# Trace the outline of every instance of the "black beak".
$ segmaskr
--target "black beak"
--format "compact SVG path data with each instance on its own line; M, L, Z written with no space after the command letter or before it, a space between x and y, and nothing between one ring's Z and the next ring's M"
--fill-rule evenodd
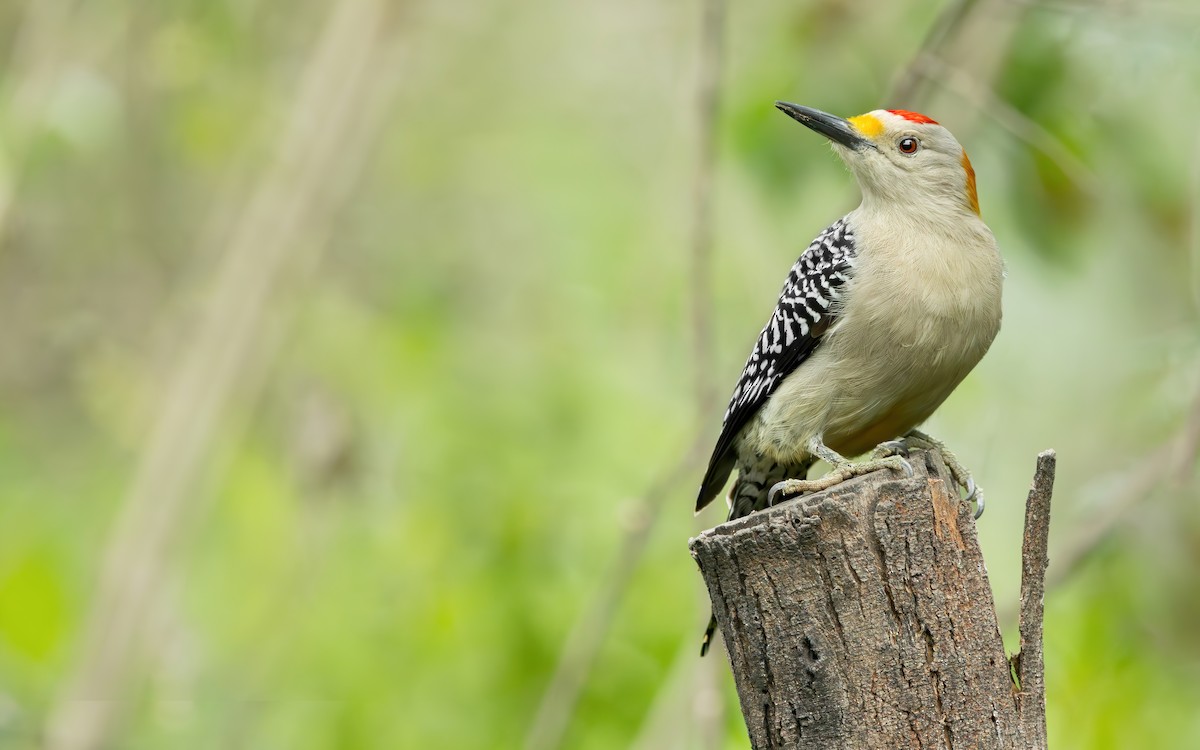
M873 143L859 134L847 120L816 109L777 100L776 107L786 114L812 130L847 148L858 150L868 147L874 147Z

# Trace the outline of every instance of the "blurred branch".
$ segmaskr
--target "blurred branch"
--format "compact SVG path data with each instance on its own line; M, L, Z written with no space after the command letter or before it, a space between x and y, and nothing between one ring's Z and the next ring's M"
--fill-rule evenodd
M573 711L591 668L640 562L650 536L657 522L665 499L673 496L673 489L685 478L697 471L704 454L705 444L698 439L676 464L652 483L637 502L635 511L630 515L616 560L599 586L598 592L576 622L564 646L554 673L544 692L536 715L525 740L525 750L543 750L559 747Z
M683 713L684 720L696 730L697 740L691 747L707 750L716 750L724 745L724 732L727 704L723 698L722 686L727 679L725 669L726 661L710 650L709 659L698 659L699 663L688 687L691 700L686 703L688 710ZM697 598L699 602L697 623L702 622L711 615L711 607L707 597L702 592ZM683 648L695 655L695 634L683 639ZM696 528L702 531L705 524L697 523ZM720 649L724 649L723 640Z
M980 112L991 117L1013 136L1045 154L1070 179L1083 190L1094 196L1101 195L1103 184L1091 170L1050 132L1012 106L980 78L971 74L965 66L954 63L943 52L967 24L973 14L982 10L987 4L985 0L952 0L941 13L912 59L895 81L885 101L903 106L917 107L923 90L923 82L937 83L971 104ZM1021 5L1028 7L1038 4L1030 2Z
M629 750L687 750L693 746L689 732L690 727L686 722L686 713L681 706L690 687L691 679L697 668L709 660L696 660L695 649L687 638L683 638L671 661L670 671L660 683L637 734L629 745Z
M1126 514L1166 480L1179 484L1195 462L1200 441L1200 393L1198 393L1187 418L1174 437L1152 453L1137 461L1132 471L1122 476L1111 477L1101 483L1105 486L1116 487L1118 491L1089 515L1088 522L1078 527L1076 535L1061 547L1061 551L1056 556L1056 563L1048 579L1048 585L1056 585L1067 579L1113 531Z
M1046 588L1052 588L1067 580L1114 531L1130 511L1166 481L1180 486L1186 481L1200 453L1200 391L1194 399L1189 415L1174 436L1149 454L1137 460L1132 469L1118 475L1106 477L1093 484L1097 489L1085 493L1102 498L1082 522L1074 526L1075 535L1063 544L1056 545L1055 562L1046 579ZM1001 622L1012 622L1018 615L1017 606L1011 603L1000 611ZM1104 498L1105 490L1113 493Z
M977 0L951 0L932 25L912 60L896 78L884 100L888 106L914 107L920 95L926 78L919 69L918 63L924 55L932 54L941 49L947 39L957 32L977 3Z
M0 134L0 238L10 210L24 166L24 156L28 151L28 145L44 118L67 53L78 35L70 33L70 24L79 4L79 0L29 0L25 5L21 20L14 36L13 49L4 74L6 99L0 107L4 114L3 130Z
M716 151L716 137L719 113L723 41L726 9L724 0L704 0L700 47L697 104L697 119L698 125L696 167L693 189L691 257L692 261L691 296L693 345L697 412L702 420L713 408L716 396L712 375L712 326L711 322L713 233L712 206L712 188Z
M591 668L640 561L664 503L674 485L699 468L705 445L699 437L679 462L644 493L627 528L617 558L594 598L572 628L525 740L525 750L548 750L559 747ZM726 12L725 0L704 0L700 40L697 103L697 160L692 193L691 272L691 317L695 378L695 399L698 423L702 425L715 403L715 388L712 381L712 327L710 313L712 301L712 190L722 64L722 52Z
M724 745L724 723L713 719L722 719L723 698L719 680L715 679L726 667L726 661L712 653L708 659L697 659L695 632L687 632L671 661L670 671L660 685L637 734L629 746L630 750L695 750L699 748L718 748ZM703 595L704 608L697 616L697 621L708 617L711 611L707 597ZM724 647L714 644L714 649Z
M1192 292L1195 312L1200 313L1200 136L1194 142L1191 167L1190 184L1190 202L1191 206L1189 228L1189 250Z
M49 750L92 750L109 746L146 656L146 623L165 579L168 554L185 520L196 510L189 505L222 416L238 389L261 343L270 300L279 279L297 267L311 264L329 232L329 220L342 204L374 139L359 126L377 91L371 83L390 28L388 5L382 0L349 0L335 6L303 74L272 167L263 175L226 245L195 333L182 339L186 348L175 369L167 376L163 399L108 544L97 591L74 672L50 715L46 739Z
M5 112L6 126L21 136L27 136L42 118L63 64L66 51L70 49L75 35L68 33L69 27L80 3L76 0L30 0L26 5L14 39L13 50L7 66L6 77L12 80L7 86L9 102Z
M993 119L1013 136L1046 155L1076 186L1095 197L1103 193L1103 182L1055 136L1039 124L1019 111L987 86L959 68L948 64L932 55L922 54L914 63L913 67L919 74L939 83Z
M1072 13L1093 14L1099 12L1120 13L1142 17L1152 14L1173 14L1187 16L1200 15L1200 7L1183 2L1131 2L1127 0L1114 0L1110 2L1103 0L1081 0L1077 2L1038 0L1005 0L1007 4L1062 13Z
M571 632L526 739L525 747L532 750L558 747L592 665L640 560L665 498L673 485L700 465L702 445L698 440L674 469L650 487L641 500L635 519L630 523L619 554L600 591ZM705 0L702 26L698 91L698 152L693 194L692 231L692 290L691 301L697 414L707 414L715 400L711 374L712 327L710 318L712 262L712 186L721 71L721 54L725 15L724 0Z

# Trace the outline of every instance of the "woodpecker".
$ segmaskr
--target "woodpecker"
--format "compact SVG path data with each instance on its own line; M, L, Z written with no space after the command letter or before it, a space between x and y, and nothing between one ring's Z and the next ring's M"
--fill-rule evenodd
M848 478L886 467L911 472L902 455L917 444L944 446L917 430L982 358L1000 329L1003 263L992 233L981 219L974 171L963 147L948 130L927 116L904 110L878 110L845 119L808 107L777 101L776 108L826 138L855 177L862 193L862 204L818 235L791 268L774 310L758 338L735 387L696 502L697 513L716 497L735 466L739 473L728 494L730 520L768 507L781 497L824 489ZM952 454L943 450L955 481L975 496L974 481ZM832 470L819 480L805 479L817 459L830 463ZM846 459L875 449L871 460L855 464ZM700 653L706 652L716 625L712 620Z

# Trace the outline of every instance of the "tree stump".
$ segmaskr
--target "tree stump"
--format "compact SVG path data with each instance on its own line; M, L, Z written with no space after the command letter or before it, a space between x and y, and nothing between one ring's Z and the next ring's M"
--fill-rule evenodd
M993 600L971 513L959 500L940 454L917 450L909 456L916 476L906 479L888 471L877 472L710 529L689 544L704 576L727 649L753 748L834 748L850 750L1044 748L1046 743L1041 644L1042 592L1054 454L1042 453L1027 507L1021 622L1023 656L1006 659Z

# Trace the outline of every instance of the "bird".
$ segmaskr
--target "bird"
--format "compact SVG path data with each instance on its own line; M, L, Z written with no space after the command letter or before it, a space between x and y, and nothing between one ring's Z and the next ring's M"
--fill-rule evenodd
M984 356L1001 327L1004 264L994 236L980 214L975 172L964 148L949 130L928 116L902 109L878 109L848 119L782 100L775 107L826 139L857 180L862 203L815 237L791 268L774 309L756 341L732 393L696 502L697 514L718 495L735 467L738 474L727 495L730 520L767 508L783 498L824 489L848 478L886 468L913 474L904 457L909 447L936 447L943 453L953 478L982 513L983 502L969 473L943 444L915 428L926 421ZM821 479L807 480L808 471L818 459L833 467ZM717 624L711 619L700 653L707 653ZM871 459L858 463L846 459L874 450Z

